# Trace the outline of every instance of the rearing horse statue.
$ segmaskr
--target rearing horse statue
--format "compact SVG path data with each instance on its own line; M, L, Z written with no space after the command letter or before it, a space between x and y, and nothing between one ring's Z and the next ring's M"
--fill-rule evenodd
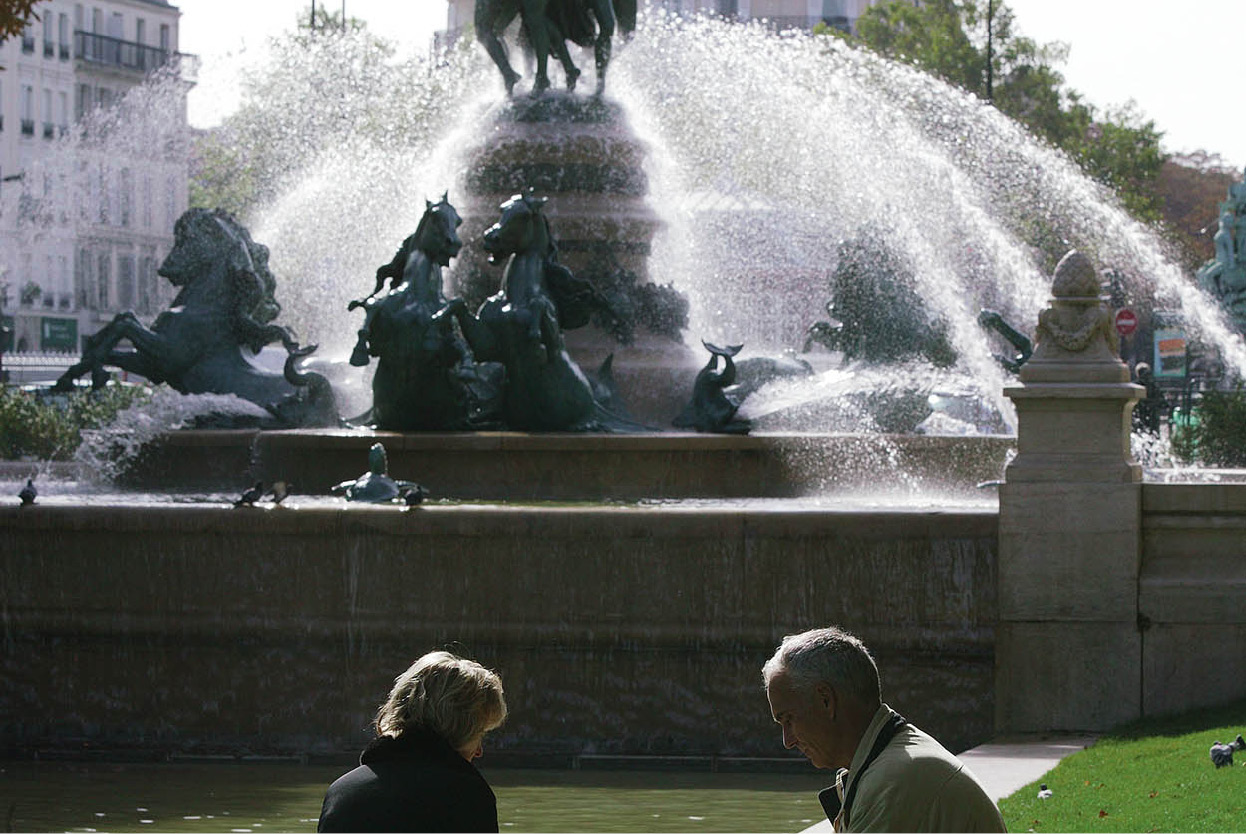
M367 366L370 356L379 358L373 381L372 424L383 430L461 430L477 428L498 408L493 400L500 396L502 369L477 366L465 342L454 332L451 318L440 314L449 305L443 293L443 270L463 247L457 231L462 221L446 194L436 204L426 200L426 209L414 233L405 240L391 262L376 270L377 285L371 296L348 304L350 311L361 306L365 311L365 321L351 359L352 366ZM392 289L381 295L387 277Z
M446 312L455 316L477 359L504 363L506 371L506 392L502 411L508 428L526 431L569 431L600 427L601 419L608 418L595 399L591 383L567 352L561 331L587 325L593 311L610 307L589 281L578 279L557 261L557 248L547 219L540 211L546 201L529 193L513 197L501 206L501 219L484 233L483 246L492 263L506 262L500 291L485 301L475 318L470 315L461 299L450 302Z
M86 340L82 360L65 372L57 382L55 390L73 390L75 379L90 371L94 388L102 387L108 380L107 365L141 375L154 383L166 383L183 394L233 394L266 408L282 426L333 426L339 423L332 390L323 375L298 371L296 361L315 350L315 345L300 348L288 329L271 323L281 309L273 294L276 282L268 267L268 248L252 240L248 231L225 211L194 208L184 213L175 224L175 244L157 272L180 289L170 308L159 315L149 330L130 310L117 315L112 322ZM274 342L281 342L288 352L283 375L263 371L243 357L243 347L254 353ZM124 340L134 346L132 350L118 348Z

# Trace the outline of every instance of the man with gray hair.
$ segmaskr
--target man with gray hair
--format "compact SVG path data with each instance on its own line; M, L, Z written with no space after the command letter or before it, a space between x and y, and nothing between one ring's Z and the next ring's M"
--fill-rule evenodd
M786 637L762 670L773 719L781 726L784 747L800 749L815 767L835 770L835 784L819 793L819 799L837 832L909 831L916 832L1002 832L1007 830L997 807L965 765L936 741L882 702L880 680L874 659L858 637L833 626Z

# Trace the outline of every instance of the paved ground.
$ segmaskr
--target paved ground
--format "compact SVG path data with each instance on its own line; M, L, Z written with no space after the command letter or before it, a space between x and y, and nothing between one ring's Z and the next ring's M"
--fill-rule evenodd
M1035 738L998 739L961 753L960 757L978 778L990 796L997 802L1030 782L1037 780L1067 756L1088 747L1095 739L1090 736L1052 736Z
M1089 746L1095 739L1091 736L1028 736L1024 737L997 739L964 752L959 756L978 778L988 793L996 802L1044 775L1064 758ZM805 832L828 832L832 830L830 822L825 820L805 830Z

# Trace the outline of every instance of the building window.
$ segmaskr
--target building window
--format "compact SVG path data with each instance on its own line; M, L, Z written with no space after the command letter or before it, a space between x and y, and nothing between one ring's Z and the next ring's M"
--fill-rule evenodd
M53 99L51 90L44 88L43 93L43 138L50 139L54 137L55 133L53 118L53 109L52 105Z
M34 109L34 88L30 85L22 85L21 114L21 131L23 135L30 136L34 135L35 122Z
M143 228L148 229L152 228L152 181L150 175L145 174L143 182Z
M120 226L128 228L131 224L131 214L133 198L133 185L131 171L127 168L123 168L120 172L119 182Z
M135 259L133 255L126 254L118 256L118 307L123 310L133 310L135 305Z
M107 311L111 308L110 297L111 269L111 259L109 253L102 253L98 255L96 277L98 310Z
M139 261L138 282L138 306L140 314L149 314L155 311L156 290L155 281L155 269L154 258L150 256L145 256Z
M175 201L176 186L173 178L169 177L166 181L166 192L165 196L166 208L166 230L171 232L174 228L176 222L177 216Z
M102 163L97 170L97 193L98 199L97 214L98 224L107 225L110 221L110 194L107 181L108 179L107 173Z
M71 308L73 299L72 296L72 286L68 260L67 256L62 255L58 257L59 270L58 299L58 308L62 310L67 310Z
M168 24L161 24L159 32L159 47L161 51L167 54L171 51L171 32Z
M33 23L29 23L22 34L22 52L26 54L33 54L35 51L35 36L33 27Z
M91 108L94 96L91 86L83 83L76 86L75 105L75 120L78 121L82 120Z
M58 92L59 106L59 133L63 136L67 134L69 130L69 110L68 93L63 91Z
M76 253L75 262L75 295L79 309L94 309L98 298L93 291L92 267L94 262L90 250L83 248Z
M54 16L50 13L45 13L42 22L44 49L44 58L52 58L56 55L54 35Z
M68 14L60 13L58 22L59 58L63 61L69 60L71 56L71 33Z

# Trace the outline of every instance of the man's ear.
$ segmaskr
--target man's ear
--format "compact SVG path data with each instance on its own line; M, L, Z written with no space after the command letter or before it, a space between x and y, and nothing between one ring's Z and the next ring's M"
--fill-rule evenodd
M837 695L833 687L832 688L828 683L819 683L815 686L814 693L817 705L826 711L829 716L832 720L835 718L837 710Z

